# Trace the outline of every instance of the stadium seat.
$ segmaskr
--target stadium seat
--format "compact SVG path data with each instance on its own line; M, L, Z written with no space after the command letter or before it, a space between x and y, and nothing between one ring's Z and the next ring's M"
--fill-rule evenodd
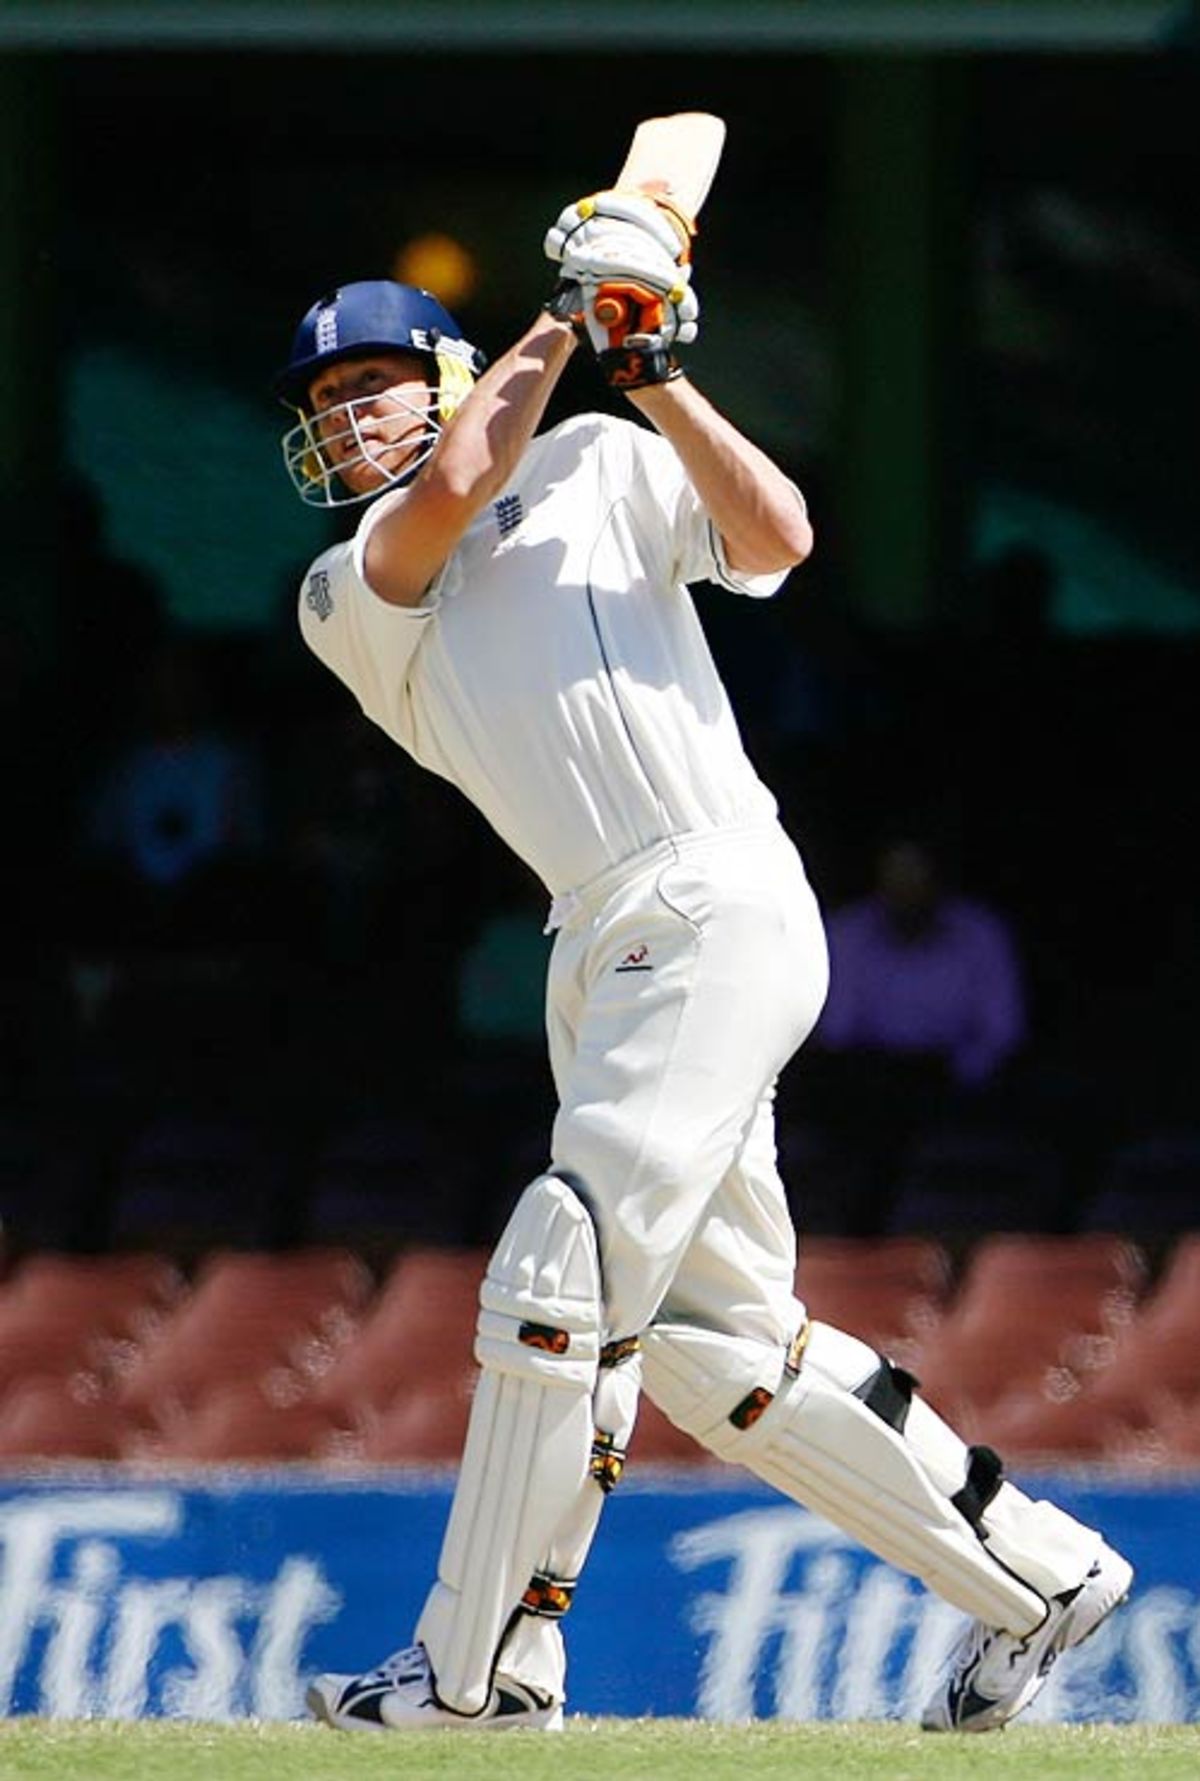
M16 1299L47 1308L91 1307L105 1327L122 1328L145 1306L170 1307L180 1296L184 1284L181 1272L168 1256L150 1252L82 1256L44 1250L22 1260L0 1290L0 1303Z
M208 1257L197 1273L195 1288L151 1344L134 1355L118 1386L120 1402L128 1409L151 1415L165 1404L193 1405L221 1384L292 1373L304 1382L323 1371L353 1336L370 1288L370 1277L357 1259L342 1252L296 1252L278 1255L219 1253Z
M124 1457L193 1463L265 1463L302 1460L329 1460L337 1456L341 1432L330 1414L307 1397L285 1402L273 1401L257 1382L231 1381L218 1385L185 1414L168 1417L160 1429L149 1435L144 1429L123 1438L122 1451Z
M1019 1288L1034 1279L1045 1284L1048 1291L1061 1277L1087 1278L1137 1297L1145 1287L1148 1269L1146 1255L1136 1243L1123 1235L1099 1232L1065 1235L1038 1232L1004 1233L985 1236L972 1249L970 1273L972 1280L1013 1281Z
M1134 1422L1145 1422L1174 1401L1200 1393L1200 1233L1194 1231L1180 1238L1169 1254L1157 1286L1140 1304L1137 1316L1124 1328L1112 1351L1085 1382L1090 1401L1106 1413L1123 1416Z
M950 1285L950 1259L943 1245L932 1239L917 1237L863 1238L802 1236L795 1289L812 1316L855 1335L902 1361L916 1340L932 1328L941 1316Z
M1061 1345L1057 1362L1001 1393L977 1418L971 1434L1015 1455L1085 1457L1145 1465L1161 1448L1160 1428L1180 1414L1180 1406L1200 1394L1200 1236L1194 1234L1180 1241L1157 1287L1147 1297L1122 1305L1119 1294L1139 1280L1136 1270L1118 1291L1118 1314L1099 1335L1077 1332ZM1014 1300L1013 1323L1054 1327L1047 1311L1070 1299L1069 1288L1048 1279L1040 1301L1026 1307Z
M478 1308L478 1290L491 1251L480 1247L468 1249L419 1248L408 1251L395 1262L360 1329L316 1385L316 1398L333 1410L345 1405L364 1412L392 1413L400 1402L428 1395L441 1404L461 1407L464 1391L468 1396L474 1380L473 1340ZM427 1426L436 1431L440 1425L437 1410L429 1409ZM448 1436L436 1433L429 1438L442 1447Z
M121 1354L154 1332L169 1314L181 1289L181 1278L168 1259L155 1255L100 1257L76 1257L49 1253L27 1258L0 1290L0 1390L29 1374L58 1373L115 1366Z
M1067 1374L1034 1382L981 1409L971 1409L955 1424L966 1437L992 1445L1010 1462L1097 1461L1115 1457L1127 1448L1133 1432L1130 1424L1118 1415L1101 1411Z
M414 1391L404 1393L393 1403L377 1413L368 1409L361 1416L363 1460L372 1463L455 1464L461 1456L470 1410L474 1373L465 1369L453 1372L442 1382L429 1381Z
M0 1400L0 1461L14 1463L38 1460L116 1460L119 1456L130 1425L95 1379L87 1376L71 1378L32 1374L11 1387Z
M280 1252L267 1251L215 1250L204 1256L194 1275L194 1297L202 1294L215 1308L227 1302L237 1305L260 1296L286 1300L289 1304L308 1308L316 1313L338 1305L356 1314L365 1306L374 1289L373 1277L360 1256L349 1248L331 1247L304 1247Z
M1158 1438L1161 1464L1200 1470L1200 1394L1173 1403L1158 1420L1155 1431Z
M628 1464L635 1468L645 1464L721 1464L714 1455L669 1421L663 1412L643 1393L639 1405L637 1421L628 1449Z
M1136 1249L1118 1242L1078 1244L1073 1239L999 1236L984 1240L973 1253L961 1286L941 1323L917 1345L912 1364L930 1401L952 1416L962 1417L964 1403L978 1410L995 1404L1018 1388L1035 1389L1042 1376L1066 1369L1085 1372L1108 1358L1133 1316L1143 1275Z

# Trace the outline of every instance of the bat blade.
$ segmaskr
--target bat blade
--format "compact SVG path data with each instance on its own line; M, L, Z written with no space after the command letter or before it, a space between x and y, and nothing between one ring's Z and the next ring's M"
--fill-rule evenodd
M637 127L615 186L622 189L634 189L664 200L693 222L712 186L724 145L726 127L722 118L707 112L685 112L644 119Z

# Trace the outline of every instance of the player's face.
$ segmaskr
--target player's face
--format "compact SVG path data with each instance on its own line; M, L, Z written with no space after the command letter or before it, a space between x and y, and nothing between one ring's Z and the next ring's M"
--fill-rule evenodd
M428 424L437 396L429 386L426 364L418 354L396 351L336 362L322 369L309 386L308 397L314 425L326 462L353 494L364 495L395 480L428 437Z

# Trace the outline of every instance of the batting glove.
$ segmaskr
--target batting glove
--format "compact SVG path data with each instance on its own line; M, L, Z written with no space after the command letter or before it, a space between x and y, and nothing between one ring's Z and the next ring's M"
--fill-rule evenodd
M686 219L666 203L632 192L606 191L585 197L566 207L545 235L544 248L547 257L558 262L564 261L569 248L586 254L589 241L609 223L624 224L641 232L649 241L653 241L677 265L689 260L692 230Z
M688 343L697 336L698 299L688 287L677 306L653 291L627 280L606 282L561 280L545 306L557 319L570 322L578 335L592 343L601 372L613 388L629 390L667 381L681 374L671 348L674 342Z

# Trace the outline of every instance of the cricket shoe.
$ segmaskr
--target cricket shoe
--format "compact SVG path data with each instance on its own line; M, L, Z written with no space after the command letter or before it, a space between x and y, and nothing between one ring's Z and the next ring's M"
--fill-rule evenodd
M1044 1684L1059 1655L1085 1641L1127 1597L1133 1578L1132 1566L1118 1553L1105 1544L1082 1584L1052 1599L1046 1618L1037 1629L1021 1638L978 1621L971 1623L951 1653L948 1672L924 1708L921 1723L925 1730L980 1732L1001 1728L1030 1704Z
M333 1729L344 1731L422 1730L432 1728L463 1730L508 1730L522 1727L546 1731L562 1729L562 1704L508 1677L497 1677L484 1710L474 1716L454 1712L437 1700L431 1668L423 1645L417 1644L386 1658L378 1667L359 1676L323 1673L310 1681L305 1698L310 1713Z

